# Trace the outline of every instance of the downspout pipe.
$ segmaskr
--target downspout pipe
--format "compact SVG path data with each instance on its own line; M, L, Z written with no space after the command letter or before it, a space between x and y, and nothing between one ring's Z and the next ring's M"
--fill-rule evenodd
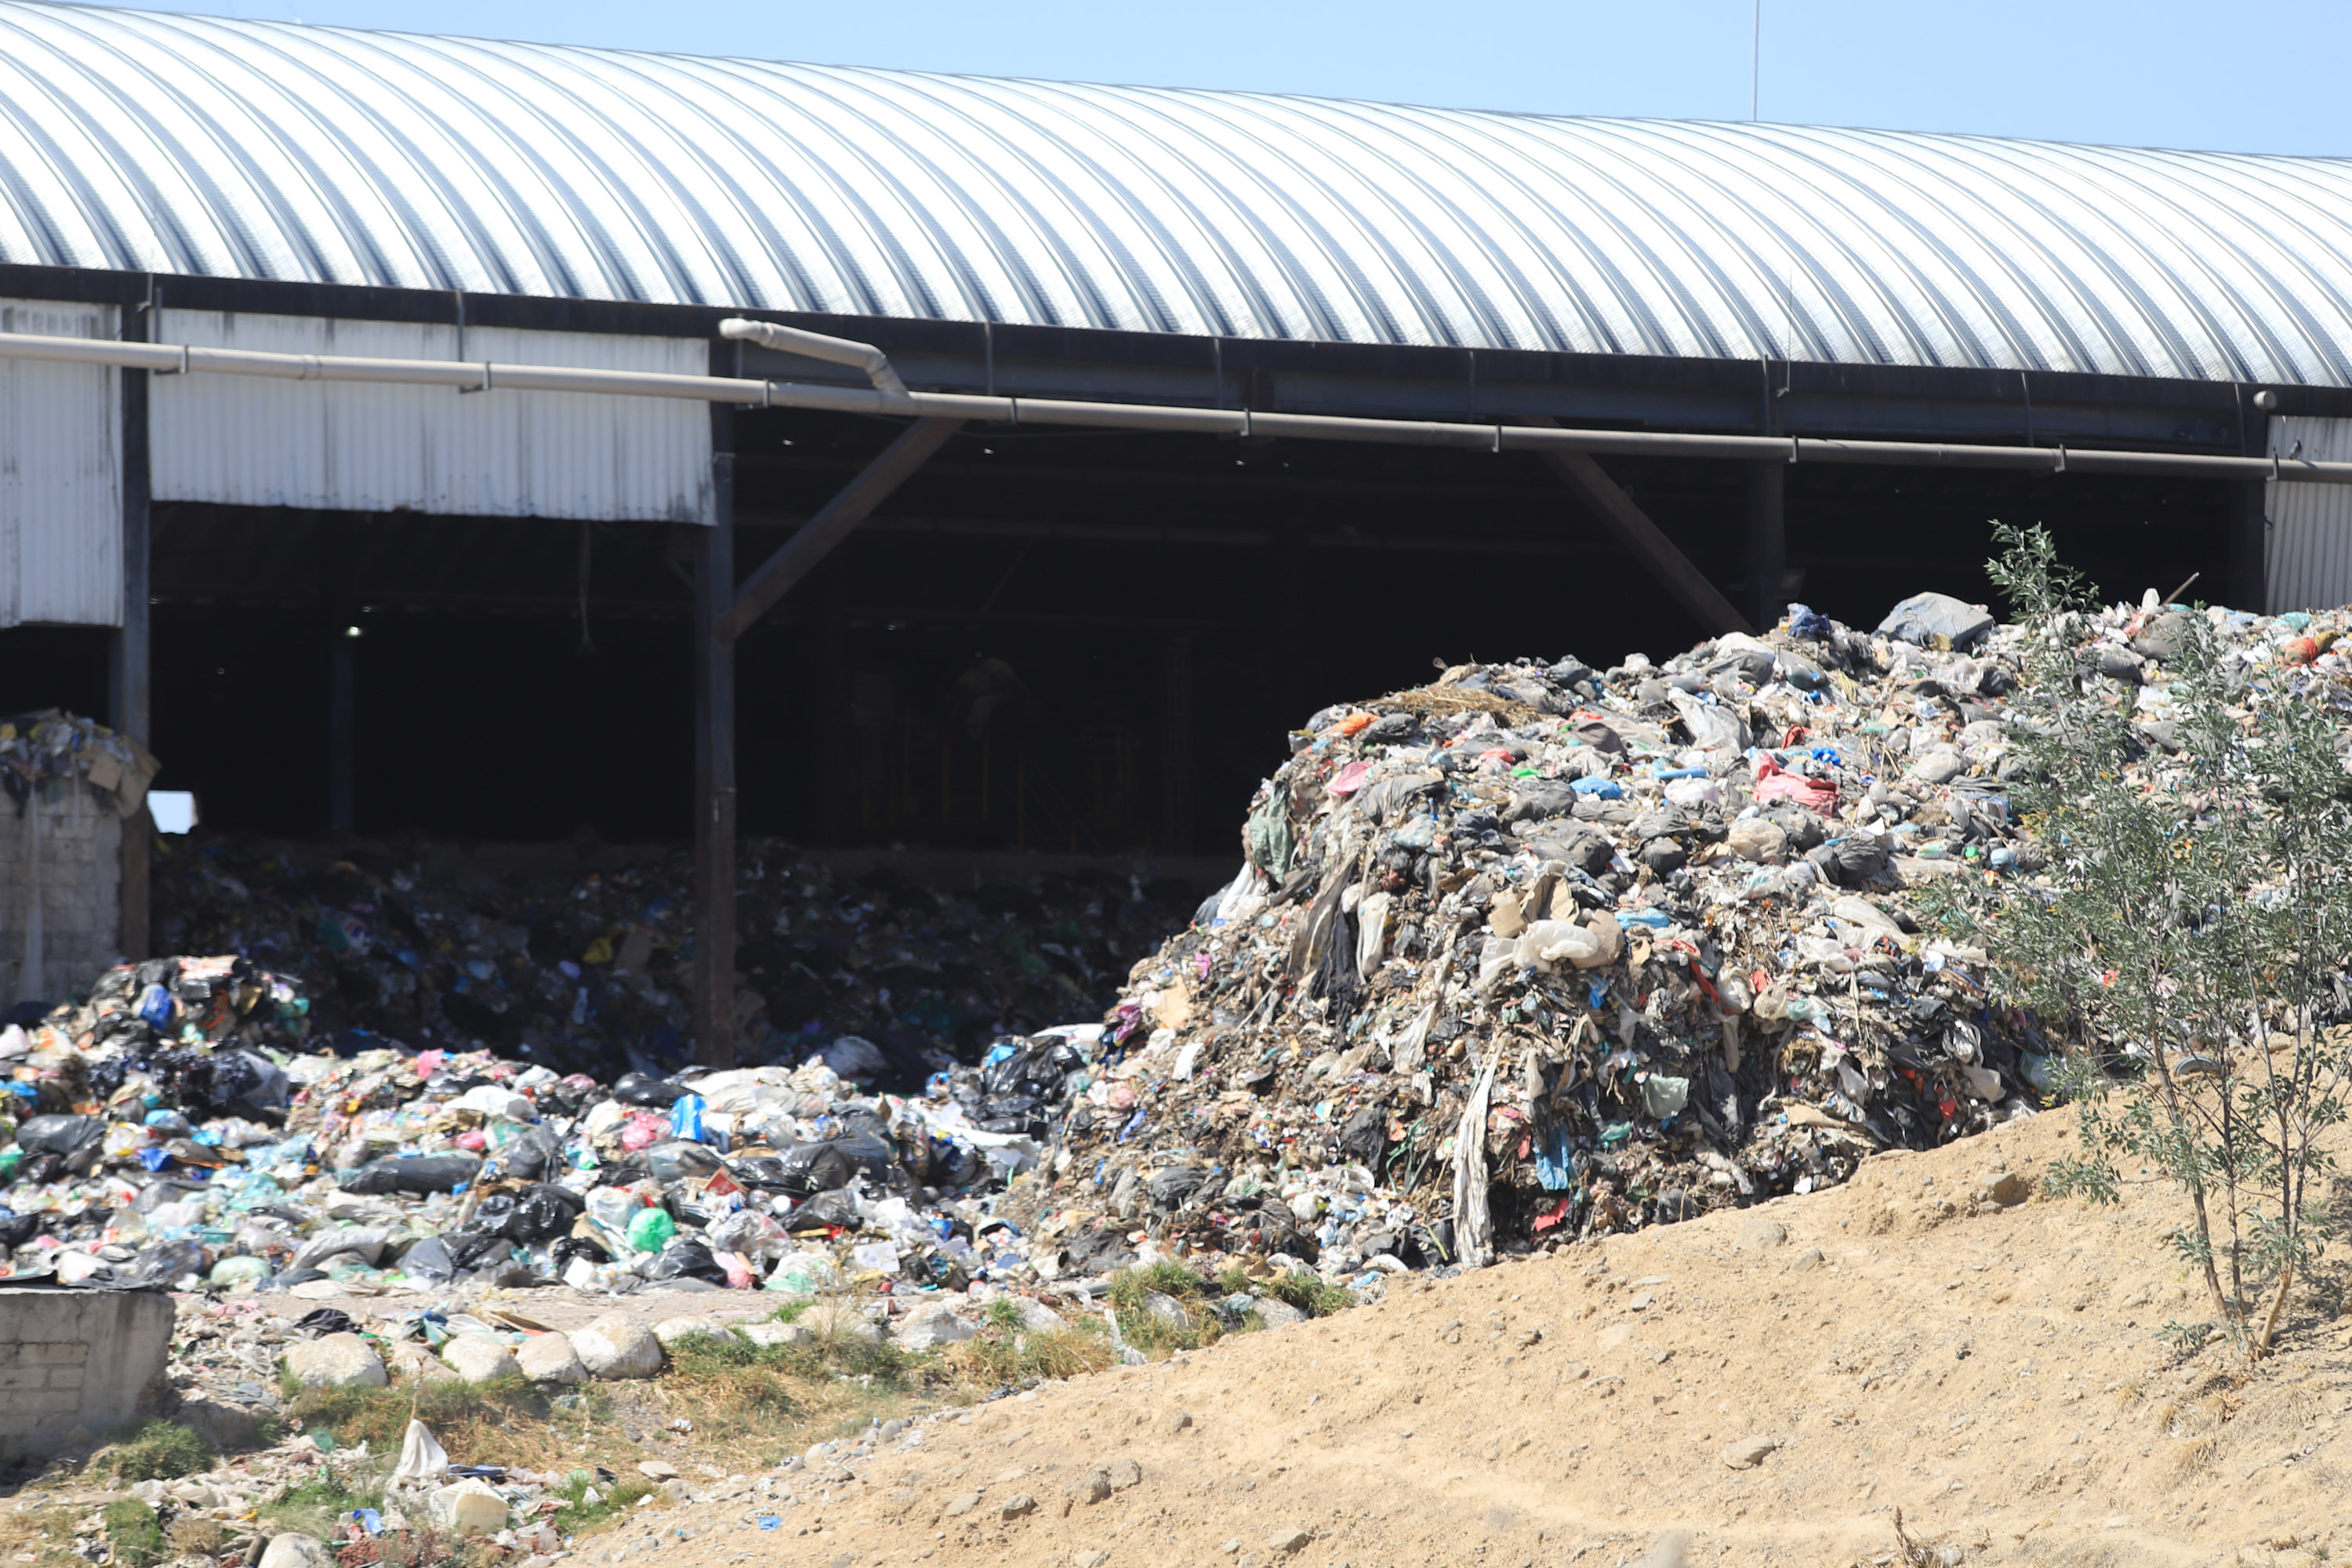
M511 363L313 355L0 332L0 357L117 366L170 374L206 372L285 379L681 398L752 407L791 407L887 416L1444 447L1475 450L1975 468L2042 472L2128 473L2183 478L2352 485L2352 462L2124 450L1579 429L1460 422L1404 420L909 391L877 348L784 328L773 330L859 356L850 361L875 383L870 387ZM774 326L731 318L720 329ZM738 331L728 335L767 343L762 334Z
M750 342L771 350L845 365L861 370L877 391L887 395L906 396L908 391L890 363L887 353L877 346L775 323L731 317L719 322L719 334L726 339Z

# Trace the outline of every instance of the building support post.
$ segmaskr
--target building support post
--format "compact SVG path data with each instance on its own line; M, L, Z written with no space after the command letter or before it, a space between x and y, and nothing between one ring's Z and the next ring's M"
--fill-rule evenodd
M1784 499L1787 464L1779 462L1759 462L1747 465L1746 574L1748 582L1748 620L1759 630L1776 625L1785 612L1786 547Z
M728 1068L735 1063L734 1019L736 925L735 865L737 815L733 641L720 633L720 624L734 603L733 531L734 494L733 409L720 404L711 407L713 523L694 529L695 601L691 637L694 691L696 947L692 969L697 1061L707 1068ZM713 346L714 359L733 345Z
M120 625L110 644L110 726L142 750L152 745L151 502L148 372L129 368L119 370L122 465L121 478L122 595ZM118 945L125 958L136 962L149 957L151 942L150 886L151 816L143 803L122 822ZM149 313L125 307L120 333L124 341L145 341L149 331Z
M1187 632L1170 633L1163 646L1161 844L1169 854L1191 853L1195 814L1193 728L1194 663L1192 636Z
M328 639L328 825L331 831L348 834L355 830L356 763L356 692L357 623L334 615L326 629Z

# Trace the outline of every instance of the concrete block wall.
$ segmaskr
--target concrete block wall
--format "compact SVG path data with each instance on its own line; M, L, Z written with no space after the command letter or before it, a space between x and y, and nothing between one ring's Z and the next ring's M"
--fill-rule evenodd
M86 986L120 956L122 820L111 794L99 791L80 778L52 778L37 785L21 816L13 801L0 795L0 1010L22 1000L57 1001Z
M43 1458L75 1442L94 1441L142 1415L142 1399L164 1368L174 1312L172 1298L161 1292L0 1287L0 1464Z

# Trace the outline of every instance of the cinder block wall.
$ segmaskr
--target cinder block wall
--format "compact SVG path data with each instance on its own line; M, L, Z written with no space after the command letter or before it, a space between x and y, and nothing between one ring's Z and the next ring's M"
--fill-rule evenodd
M113 798L79 777L48 779L38 784L21 815L13 800L0 795L0 1010L22 1000L57 1001L87 986L119 957L122 820L114 808Z
M0 1287L0 1464L38 1459L60 1451L70 1438L83 1442L103 1436L140 1415L142 1395L164 1369L174 1310L171 1297L160 1291L115 1291Z

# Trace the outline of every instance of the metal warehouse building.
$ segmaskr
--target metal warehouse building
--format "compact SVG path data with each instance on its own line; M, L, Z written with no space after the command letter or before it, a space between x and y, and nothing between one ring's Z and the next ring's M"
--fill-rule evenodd
M1317 705L1422 679L1433 658L1661 653L1804 602L1859 622L1920 587L1981 596L1987 519L2047 522L2100 583L2277 609L2351 599L2352 163L1773 126L1530 117L1231 93L1095 87L496 43L0 1L0 712L53 703L107 717L146 741L218 825L524 837L699 837L713 879L738 828L810 841L1181 853L1217 846L1291 722Z

